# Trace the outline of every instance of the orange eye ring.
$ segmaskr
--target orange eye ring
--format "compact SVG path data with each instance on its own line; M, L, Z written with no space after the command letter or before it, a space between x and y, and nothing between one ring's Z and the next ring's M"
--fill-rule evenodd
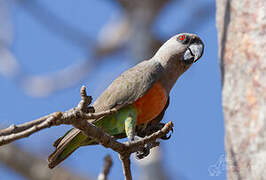
M183 41L185 39L185 35L181 35L180 37L179 35L179 40Z

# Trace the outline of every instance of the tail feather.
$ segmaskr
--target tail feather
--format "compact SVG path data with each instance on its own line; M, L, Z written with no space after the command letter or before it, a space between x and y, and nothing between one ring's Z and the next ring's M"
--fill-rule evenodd
M55 141L53 145L56 149L55 150L48 158L48 167L52 169L64 160L69 156L78 148L81 146L94 145L99 144L93 139L89 138L85 135L78 129L72 128L74 129L69 130L65 135L59 138ZM95 124L97 127L97 122ZM108 118L105 120L109 120Z
M48 162L49 162L48 166L49 168L53 168L68 157L70 155L79 147L81 146L83 141L87 138L80 130L76 129L73 129L70 131L64 136L58 139L54 144L54 145L56 148L54 152L48 157Z
M53 144L53 145L56 149L57 147L64 138L67 139L66 135L67 136L69 133L69 137L75 136L78 132L78 130L76 130L73 128L70 129L70 130L66 132L63 136L58 138Z
M56 148L61 141L64 137L63 135L62 137L58 138L53 144L54 147Z

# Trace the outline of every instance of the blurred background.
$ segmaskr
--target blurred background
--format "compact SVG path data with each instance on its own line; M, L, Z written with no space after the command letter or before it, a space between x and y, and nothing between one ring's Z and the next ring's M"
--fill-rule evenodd
M66 1L0 0L0 127L6 127L11 124L19 124L56 111L64 111L76 106L80 99L79 94L80 87L85 84L89 95L96 99L101 93L119 74L142 60L150 58L162 43L175 34L183 32L197 33L205 44L205 51L203 57L179 79L171 93L171 101L163 122L173 121L175 125L171 140L161 142L161 147L146 159L139 161L132 157L133 166L132 171L134 179L179 179L183 180L206 179L225 179L224 144L224 130L221 101L221 81L219 69L216 25L215 20L215 2L210 0L158 0L154 1L148 0L141 1L114 0ZM47 129L9 145L7 151L7 146L0 147L0 177L5 180L36 179L38 175L32 175L31 166L37 166L33 158L38 158L38 163L45 162L48 156L53 150L52 142L65 133L69 126L62 126L54 128ZM123 179L122 167L117 155L110 150L99 146L80 148L66 160L62 163L61 167L74 174L89 179L95 179L102 169L104 156L109 153L114 160L109 179ZM29 167L25 167L21 161L26 161L19 154L28 160ZM16 157L8 154L14 152Z

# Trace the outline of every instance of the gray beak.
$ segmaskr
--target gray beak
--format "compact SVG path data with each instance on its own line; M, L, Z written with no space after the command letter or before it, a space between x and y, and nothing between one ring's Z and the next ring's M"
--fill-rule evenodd
M202 56L204 49L204 47L202 43L193 43L189 45L183 56L183 59L186 64L190 64L195 62Z

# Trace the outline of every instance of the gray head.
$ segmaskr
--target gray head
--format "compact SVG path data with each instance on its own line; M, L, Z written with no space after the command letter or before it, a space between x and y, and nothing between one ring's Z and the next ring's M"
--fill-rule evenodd
M204 49L204 45L202 41L197 35L188 33L182 33L172 37L166 42L164 43L155 55L154 58L160 60L158 59L162 59L159 61L164 61L164 62L170 59L174 58L181 61L186 65L190 65L195 62L202 56Z

